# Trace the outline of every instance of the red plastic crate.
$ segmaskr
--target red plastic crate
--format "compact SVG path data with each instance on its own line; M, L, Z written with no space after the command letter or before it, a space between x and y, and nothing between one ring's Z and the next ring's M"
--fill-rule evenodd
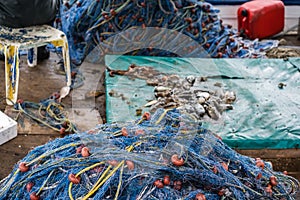
M284 5L282 1L272 0L255 0L242 4L239 8L237 13L238 17L238 30L249 38L252 39L257 39L255 38L263 39L281 32L284 27Z

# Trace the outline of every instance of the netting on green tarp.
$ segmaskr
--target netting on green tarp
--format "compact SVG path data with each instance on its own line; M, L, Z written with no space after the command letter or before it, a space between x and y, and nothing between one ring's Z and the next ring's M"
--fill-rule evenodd
M254 159L239 154L224 143L211 132L201 126L199 122L192 119L188 113L180 112L175 109L170 110L158 109L152 116L145 112L140 119L131 122L106 124L100 125L84 133L70 135L63 138L54 140L44 145L35 148L15 166L11 174L0 182L0 199L29 199L33 200L38 199L50 200L55 199L96 199L118 199L122 200L145 199L184 199L188 200L197 199L217 200L222 199L294 199L296 194L299 190L299 182L285 173L273 171L271 164L258 158Z
M298 148L300 144L300 129L299 125L300 107L300 96L298 93L300 82L299 64L300 62L299 58L286 60L280 59L211 59L189 58L138 57L128 56L106 56L106 64L110 70L127 70L131 64L137 65L136 72L128 73L124 76L116 75L112 78L107 71L106 77L107 107L107 122L120 122L137 118L137 110L149 111L148 107L144 107L149 101L158 99L155 95L155 87L148 84L150 79L146 71L142 73L140 69L147 67L152 69L156 74L159 80L159 85L166 86L160 77L167 77L175 74L183 79L192 75L196 80L194 86L188 90L193 91L197 90L210 92L212 97L218 91L231 91L235 93L236 99L231 106L232 108L220 114L218 120L213 120L209 117L202 120L205 126L222 137L229 146L241 149L253 149L270 148L275 149ZM208 79L205 82L200 80L204 77ZM195 107L195 102L190 106ZM171 88L173 92L175 88Z

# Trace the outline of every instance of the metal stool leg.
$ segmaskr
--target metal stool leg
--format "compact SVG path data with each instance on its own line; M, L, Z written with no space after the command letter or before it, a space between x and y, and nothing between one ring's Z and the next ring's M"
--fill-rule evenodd
M64 63L64 67L67 79L67 86L71 86L71 73L70 60L69 53L68 42L65 36L66 35L61 35L61 39L50 42L56 47L62 47L62 51Z
M5 67L6 87L6 96L7 100L6 101L8 105L13 105L17 100L18 93L19 75L19 54L18 47L14 46L5 46L4 50L5 58Z
M28 50L27 59L27 63L29 67L35 67L37 64L37 47L33 47L35 48L32 48Z
M70 91L71 87L70 87L72 82L71 81L71 70L70 63L69 52L68 43L66 38L64 34L62 36L61 34L61 39L54 41L50 42L55 46L60 46L62 47L62 51L64 63L64 67L66 75L67 81L67 86L63 87L60 91L60 96L59 101L60 103L61 99L68 95Z
M63 45L62 52L63 54L64 66L67 78L67 86L71 86L71 73L70 62L69 51L68 44L67 40L64 40Z

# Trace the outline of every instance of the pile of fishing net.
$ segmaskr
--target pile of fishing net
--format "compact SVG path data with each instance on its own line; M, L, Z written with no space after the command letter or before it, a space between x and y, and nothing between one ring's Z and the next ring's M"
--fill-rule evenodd
M256 40L252 41L243 39L238 32L229 25L224 25L218 14L219 10L215 8L209 3L203 1L193 0L118 0L114 1L96 0L70 0L63 3L60 8L60 15L56 21L56 26L60 27L66 34L68 38L70 49L70 53L73 63L81 63L85 57L94 50L92 57L96 60L107 54L120 54L160 56L202 57L225 58L242 57L240 58L249 57L251 58L264 56L264 51L278 45L277 41L270 40L265 42Z
M93 129L84 133L70 135L63 138L54 140L29 152L27 156L17 163L10 175L0 182L0 199L75 199L199 199L294 199L294 195L299 189L299 181L283 173L273 171L271 164L260 159L255 159L241 155L230 148L211 132L203 128L199 122L193 121L187 113L180 113L177 109L171 110L158 109L153 116L146 112L139 121L120 124L109 124L99 125Z

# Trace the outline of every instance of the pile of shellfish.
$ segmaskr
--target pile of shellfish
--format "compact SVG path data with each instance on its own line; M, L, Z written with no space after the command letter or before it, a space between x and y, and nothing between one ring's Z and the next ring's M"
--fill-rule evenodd
M177 75L166 75L158 80L147 80L147 84L154 86L154 99L149 101L144 107L150 107L150 112L154 112L156 109L161 108L169 109L170 108L176 108L184 112L188 113L196 119L201 120L206 119L219 120L221 116L224 111L233 109L233 104L236 100L236 93L233 91L224 89L224 84L220 82L215 82L216 79L207 77L185 76L187 77L182 78Z
M137 78L145 80L148 86L154 87L154 97L142 107L149 107L150 112L154 112L159 108L166 108L164 109L176 108L184 112L188 113L197 120L207 120L211 119L216 121L220 119L224 111L233 109L233 104L236 100L236 93L231 90L227 90L227 85L219 81L223 78L231 78L221 75L204 77L199 75L199 77L191 75L185 77L181 77L175 74L169 74L163 73L149 66L139 66L131 63L127 70L114 70L107 67L107 69L109 76L114 77L115 75L126 76L133 81ZM122 94L118 94L113 90L109 92L109 96L120 97L124 100L129 100ZM137 115L140 115L142 109L137 109Z

